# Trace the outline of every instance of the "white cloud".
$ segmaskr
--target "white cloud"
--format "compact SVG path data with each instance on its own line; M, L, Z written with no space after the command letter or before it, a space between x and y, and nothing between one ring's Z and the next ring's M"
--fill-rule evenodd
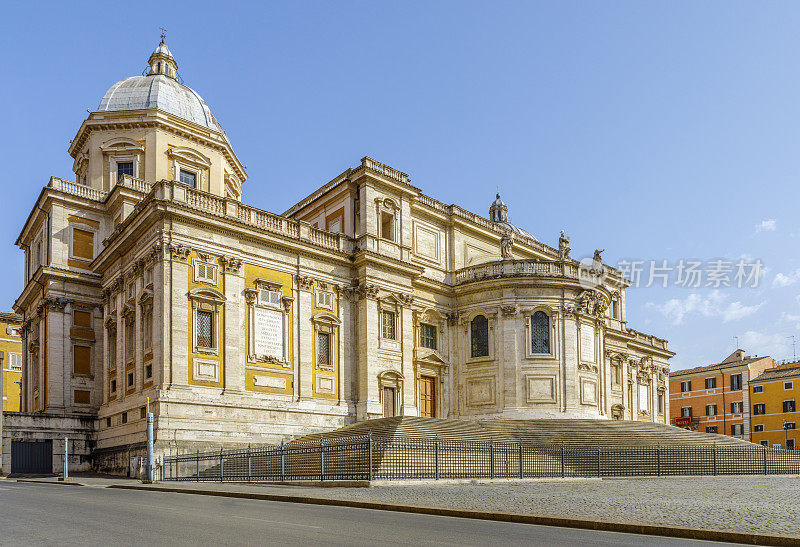
M693 315L712 318L721 318L724 323L737 320L751 315L763 306L764 302L748 306L739 301L726 303L728 297L716 290L704 297L697 293L692 293L683 299L672 299L660 305L648 302L647 307L658 309L673 325L682 324L686 316Z
M748 355L756 355L763 356L768 355L777 360L780 360L792 355L791 340L785 334L763 333L755 331L748 331L739 337L740 347L746 349Z
M769 231L776 231L777 228L775 219L767 219L763 220L758 224L755 227L756 232Z
M786 287L791 285L797 282L800 278L800 269L793 271L787 275L782 273L777 273L773 279L772 286L774 288Z

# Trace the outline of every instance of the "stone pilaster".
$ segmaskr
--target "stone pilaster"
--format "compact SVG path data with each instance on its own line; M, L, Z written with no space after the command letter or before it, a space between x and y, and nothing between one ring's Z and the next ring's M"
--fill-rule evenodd
M224 309L224 386L225 392L240 392L244 391L245 375L244 364L247 350L244 334L245 330L244 325L246 309L244 298L245 283L241 266L234 267L235 261L227 260L224 266L224 294L226 299Z
M171 383L178 386L188 385L190 331L190 325L188 293L189 266L186 260L174 256L169 264L170 270L171 285L169 294L171 311L171 318L170 327L164 334L170 338L169 346L170 350L169 362L171 369Z
M402 359L401 364L401 371L405 379L403 386L403 402L401 412L404 416L418 416L417 399L417 394L418 388L416 374L414 368L414 336L413 313L410 307L404 306L400 308L400 317L397 325L400 327Z
M298 317L299 329L299 353L297 357L297 363L299 374L299 393L300 399L311 399L313 395L313 331L311 319L313 304L313 287L311 283L298 281L297 300L295 304L295 312Z

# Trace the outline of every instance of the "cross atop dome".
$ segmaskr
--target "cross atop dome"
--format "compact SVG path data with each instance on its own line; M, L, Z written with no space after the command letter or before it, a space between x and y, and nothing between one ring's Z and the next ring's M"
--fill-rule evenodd
M165 42L166 34L166 29L161 26L161 41L151 55L148 61L150 68L147 76L164 75L173 79L177 79L177 65L171 52Z

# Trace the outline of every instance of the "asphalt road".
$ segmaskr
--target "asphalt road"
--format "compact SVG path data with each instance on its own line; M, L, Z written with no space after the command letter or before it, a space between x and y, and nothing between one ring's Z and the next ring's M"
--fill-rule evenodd
M372 545L391 544L482 545L519 544L557 546L602 545L700 545L704 542L639 535L400 513L366 509L298 504L183 494L109 489L98 487L37 484L0 481L0 544L4 545L193 545L298 545L323 544Z

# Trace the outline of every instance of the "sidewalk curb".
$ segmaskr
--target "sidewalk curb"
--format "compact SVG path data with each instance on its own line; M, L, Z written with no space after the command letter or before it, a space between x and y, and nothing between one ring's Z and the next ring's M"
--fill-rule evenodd
M596 530L701 540L772 546L796 546L800 540L795 537L754 534L716 530L710 530L617 522L609 522L544 516L514 513L498 513L470 510L402 505L386 503L286 495L207 490L185 489L170 487L150 487L131 485L110 485L106 488L165 492L296 503L337 506L463 518Z
M30 479L10 479L19 482L40 484L60 485L71 486L85 486L84 484L75 482L67 481L53 481Z

